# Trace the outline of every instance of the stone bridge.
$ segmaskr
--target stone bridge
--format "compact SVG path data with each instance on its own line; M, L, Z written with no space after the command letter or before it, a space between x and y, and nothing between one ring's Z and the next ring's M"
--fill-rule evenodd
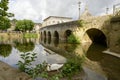
M66 41L68 37L72 34L76 36L81 42L81 43L86 42L91 42L91 40L94 42L98 42L96 41L102 42L106 42L108 45L109 41L109 35L108 37L109 28L110 24L109 26L109 21L108 21L110 17L108 16L101 16L103 17L98 17L90 18L87 20L80 21L79 19L79 21L75 21L64 23L53 25L47 26L40 29L41 36L43 39L43 37L47 39L49 38L54 39L52 38L57 38L61 41Z
M110 47L112 51L116 52L120 52L119 50L116 50L112 48L116 46L116 40L119 41L120 39L116 38L117 36L113 39L112 34L113 36L115 35L118 35L116 34L120 32L115 33L113 30L113 33L115 34L113 35L112 32L111 34L112 30L112 26L113 28L116 21L111 21L111 15L105 15L107 16L91 17L87 18L89 19L83 20L81 22L81 20L69 22L53 25L47 26L40 29L41 40L42 39L50 40L53 39L58 39L58 41L67 41L68 37L72 34L76 36L78 40L80 40L81 43L88 42L99 43L104 45L108 47L109 49ZM118 46L115 48L120 49L120 46L117 41ZM120 27L118 22L119 22L117 19L117 25L115 25ZM118 28L116 29L120 29L120 28Z

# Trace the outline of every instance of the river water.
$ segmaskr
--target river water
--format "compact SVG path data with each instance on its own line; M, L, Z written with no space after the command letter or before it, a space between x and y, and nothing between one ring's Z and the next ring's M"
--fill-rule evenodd
M120 80L120 58L107 54L103 53L103 51L107 49L107 48L101 45L95 44L86 43L82 44L71 44L58 42L57 40L49 41L48 42L45 40L41 41L40 39L0 39L0 60L16 68L17 68L17 64L20 59L21 61L20 55L21 53L32 52L37 53L37 58L33 65L34 66L37 64L39 64L45 61L50 64L53 64L58 63L63 64L65 63L67 59L69 54L74 54L82 57L83 55L85 58L85 59L82 65L83 71L82 76L82 80ZM71 58L75 57L73 56L69 57Z

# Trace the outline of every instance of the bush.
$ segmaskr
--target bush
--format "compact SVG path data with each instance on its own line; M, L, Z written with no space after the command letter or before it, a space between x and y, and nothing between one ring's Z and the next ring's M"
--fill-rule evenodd
M71 34L68 38L68 43L78 43L79 45L80 41L75 35Z
M81 65L82 64L79 64L71 60L69 60L64 66L61 72L62 72L63 77L67 77L70 78L74 75L80 72L82 68Z

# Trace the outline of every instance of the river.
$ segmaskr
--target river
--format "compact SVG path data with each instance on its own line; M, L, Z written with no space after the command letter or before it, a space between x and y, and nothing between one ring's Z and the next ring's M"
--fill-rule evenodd
M82 44L71 44L58 42L57 40L49 41L37 39L21 39L16 38L18 39L0 39L0 60L16 68L17 68L17 64L20 59L21 61L20 55L21 53L32 52L37 53L37 58L35 62L34 61L33 66L37 64L39 64L45 61L50 64L59 63L60 63L64 64L66 61L68 57L68 54L74 54L80 56L84 56L85 58L85 60L82 66L83 70L82 76L82 80L120 80L120 58L107 54L103 53L103 51L107 49L107 48L101 45L95 44L86 43ZM72 59L75 56L71 56Z

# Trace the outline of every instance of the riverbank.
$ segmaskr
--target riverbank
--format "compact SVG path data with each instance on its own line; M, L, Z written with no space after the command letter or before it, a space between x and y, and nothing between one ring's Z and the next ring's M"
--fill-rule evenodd
M0 80L33 80L30 76L25 73L20 71L20 70L14 68L5 63L0 61Z

